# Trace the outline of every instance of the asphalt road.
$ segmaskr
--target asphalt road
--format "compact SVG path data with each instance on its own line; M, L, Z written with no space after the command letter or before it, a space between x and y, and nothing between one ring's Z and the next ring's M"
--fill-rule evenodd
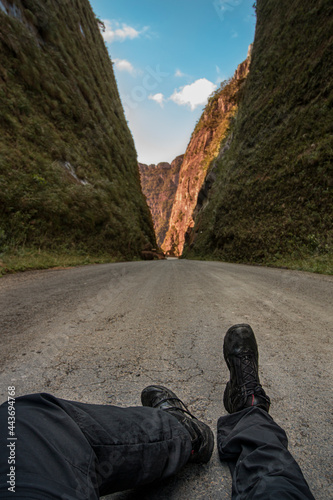
M187 403L194 414L215 429L218 417L223 413L222 396L229 373L222 357L222 345L225 332L234 323L247 322L253 327L259 344L261 381L272 401L271 415L287 432L292 453L299 463L317 500L333 498L331 466L332 452L332 329L333 277L291 271L212 262L169 260L168 261L124 263L23 273L0 278L0 326L1 358L0 391L1 400L7 399L7 386L15 384L17 395L43 391L68 399L125 406L140 405L140 391L152 382L169 386ZM231 483L227 466L219 462L216 447L210 464L188 466L175 477L162 483L143 488L138 492L127 492L111 495L108 499L230 499Z

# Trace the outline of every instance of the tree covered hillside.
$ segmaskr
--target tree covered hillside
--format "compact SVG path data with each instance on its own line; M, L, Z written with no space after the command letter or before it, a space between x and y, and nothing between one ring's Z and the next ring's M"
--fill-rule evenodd
M74 250L80 252L105 252L117 258L131 258L138 255L146 242L156 243L151 216L141 189L134 143L125 119L115 80L111 61L99 30L100 22L95 16L87 0L73 0L65 2L46 0L1 0L0 7L0 252L9 252L22 248Z
M307 2L300 0L257 0L257 24L250 71L235 122L231 128L232 138L230 148L218 161L216 171L217 179L212 188L207 203L197 214L196 225L184 253L185 256L218 258L232 261L274 264L332 273L333 221L333 151L332 120L333 84L333 6L330 0L311 0Z

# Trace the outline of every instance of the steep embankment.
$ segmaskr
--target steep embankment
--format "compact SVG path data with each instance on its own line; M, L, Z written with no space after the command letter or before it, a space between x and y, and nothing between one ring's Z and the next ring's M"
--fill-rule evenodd
M104 252L116 257L129 258L138 255L146 242L155 243L152 220L141 189L135 147L125 119L108 53L99 30L100 22L96 18L87 0L73 0L69 2L56 2L48 0L1 0L0 7L0 251L26 247L42 249L69 249L73 251L98 253Z
M250 60L250 50L248 57L238 68L233 78L228 82L223 83L210 99L200 119L197 124L187 148L179 176L179 183L170 219L169 229L162 246L165 251L175 255L181 255L185 240L185 233L194 223L192 217L199 191L204 181L207 169L211 162L219 153L221 142L226 136L231 121L235 114L242 87L248 71Z
M203 207L198 207L195 228L183 255L193 257L212 257L232 261L266 263L332 272L333 184L332 159L333 48L333 22L332 3L328 0L305 3L301 0L257 0L257 24L250 72L245 87L233 133L230 149L223 154L216 167L217 178Z
M170 217L175 195L178 185L179 175L179 171L183 161L184 155L180 155L170 164L166 162L159 163L158 165L147 165L139 163L139 167L141 180L142 190L147 199L147 203L151 210L158 246L162 245L169 226Z

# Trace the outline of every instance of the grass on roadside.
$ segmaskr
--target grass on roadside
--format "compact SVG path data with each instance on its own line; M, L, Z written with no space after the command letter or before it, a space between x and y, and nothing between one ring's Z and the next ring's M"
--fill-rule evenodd
M118 257L107 254L93 255L77 252L68 252L64 251L60 252L55 252L43 250L37 251L34 249L19 249L10 253L4 253L0 254L0 276L10 273L25 271L30 270L46 269L58 267L68 267L92 264L96 264L116 262L123 260L120 255Z
M267 263L268 266L288 268L289 269L296 270L305 271L322 274L333 275L333 255L326 254L322 255L312 255L301 257L296 257L296 258L285 256L275 260Z
M228 260L216 254L200 255L195 254L195 255L190 254L190 255L184 257L192 260L213 261L217 261L256 266L280 268L329 275L333 275L333 255L327 254L319 255L289 256L271 259L259 264L254 261L248 261L250 262L242 261Z

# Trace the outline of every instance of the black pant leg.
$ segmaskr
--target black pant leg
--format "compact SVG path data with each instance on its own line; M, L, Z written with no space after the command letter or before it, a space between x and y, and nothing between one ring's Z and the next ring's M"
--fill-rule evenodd
M96 473L97 486L100 496L146 484L158 479L164 479L176 473L187 463L191 453L192 446L189 434L176 418L164 411L146 407L138 407L122 408L111 406L88 404L58 400L59 404L68 412L77 423L94 451L97 460Z
M220 459L228 462L232 475L232 500L283 500L287 499L296 500L314 499L312 494L298 465L288 450L288 441L284 430L278 426L267 412L256 407L252 407L233 414L221 417L218 421L217 430L217 442Z
M191 452L191 442L189 434L174 417L162 411L149 408L121 408L110 406L85 404L62 400L48 394L35 394L16 399L16 492L17 498L30 498L72 500L96 500L101 495L134 487L175 473L187 462ZM5 402L0 408L0 488L1 498L13 498L6 485L8 471L7 454L7 406Z
M91 500L98 500L98 495L91 480L94 478L96 458L92 449L76 422L58 405L56 398L46 394L34 394L17 398L15 402L15 440L13 439L15 446L15 493L8 490L7 475L9 471L7 443L11 441L8 431L7 423L8 417L8 406L5 402L0 408L0 498L32 499Z

